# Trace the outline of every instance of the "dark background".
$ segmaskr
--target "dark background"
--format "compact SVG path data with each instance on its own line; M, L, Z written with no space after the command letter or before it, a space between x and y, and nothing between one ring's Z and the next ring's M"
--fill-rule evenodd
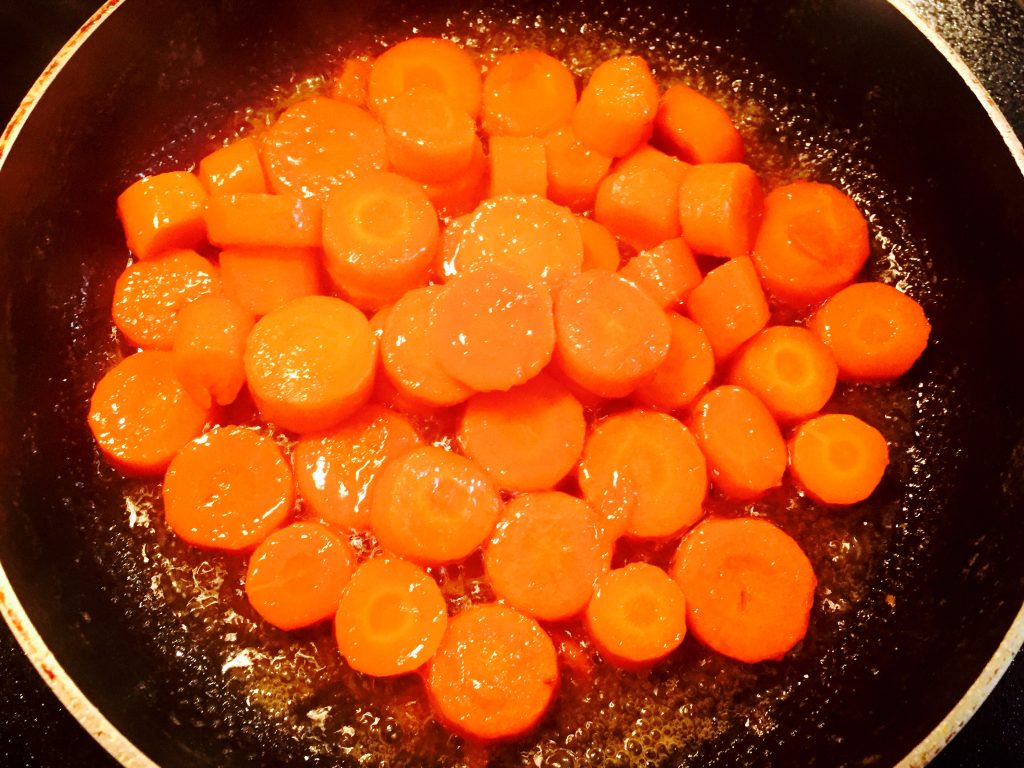
M64 768L70 760L75 766L113 766L113 762L64 710L23 655L5 624L0 623L0 765L10 768ZM950 39L990 89L1020 135L1024 135L1024 96L1020 79L1024 70L1024 7L1016 0L965 0L929 2L909 0ZM5 123L30 85L65 40L95 9L98 0L36 0L16 6L12 0L0 0L0 126ZM936 768L1016 768L1024 764L1024 659L1018 659L981 710L932 765Z

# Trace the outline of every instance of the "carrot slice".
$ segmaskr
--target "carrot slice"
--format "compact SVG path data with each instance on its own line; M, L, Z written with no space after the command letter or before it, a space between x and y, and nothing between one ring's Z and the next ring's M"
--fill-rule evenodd
M769 410L756 396L741 387L731 386L720 386L705 394L694 407L693 431L709 465L713 483L723 493L733 498L749 499L780 485L786 468L786 447L778 427Z
M909 370L926 348L931 327L920 304L891 286L881 283L867 282L852 285L840 291L825 303L811 319L809 327L831 351L838 365L840 380L881 380L897 378Z
M511 195L536 195L544 198L547 192L547 165L546 152L543 140L535 137L495 136L489 142L490 158L490 196Z
M431 663L426 680L430 700L444 722L463 734L483 740L510 738L527 732L537 724L552 701L559 682L558 658L552 640L535 621L513 609L497 604L472 606L450 620L447 632Z
M542 372L529 381L506 392L495 392L476 395L467 402L459 427L457 439L464 453L484 468L499 488L512 491L534 491L551 489L573 469L582 451L586 428L582 406L562 384Z
M173 335L173 360L175 372L185 389L194 400L208 408L213 401L220 405L227 405L234 401L245 382L243 355L246 339L253 325L252 315L231 299L222 296L206 295L185 306L179 313Z
M187 542L196 546L231 551L243 550L255 545L284 523L292 511L294 500L293 478L286 459L274 440L246 427L216 427L183 447L169 464L163 485L163 498L166 521L172 531Z
M748 663L781 658L806 635L817 580L811 564L801 548L792 538L770 523L756 519L716 519L706 521L690 532L680 545L670 572L686 596L688 628L701 643L726 656Z
M257 142L253 138L245 137L214 151L203 158L199 164L198 176L210 195L216 195L246 193L267 193L268 187L261 163Z
M575 80L568 68L556 58L537 50L525 50L501 56L488 71L483 83L482 122L484 130L492 136L541 137L570 119L577 100Z
M853 280L863 267L870 253L867 222L852 199L842 191L831 185L808 182L797 182L773 190L764 201L764 219L754 247L755 266L770 293L781 302L801 306L820 302Z
M728 382L745 388L757 395L780 421L789 422L802 420L818 412L830 398L834 390L837 376L837 365L829 349L808 330L800 327L775 326L767 328L751 340L741 351L727 378Z
M386 168L387 158L384 130L370 114L350 104L323 97L315 97L297 103L288 108L262 136L262 157L272 190L279 194L289 193L301 197L325 200L330 192L342 179Z
M677 583L660 568L646 563L632 563L622 568L607 572L600 578L585 615L587 628L605 660L618 667L633 668L652 663L666 657L681 644L686 632L686 603L683 593Z
M584 499L600 513L612 539L624 534L636 538L668 538L695 524L703 516L703 502L707 491L708 475L705 459L694 437L680 421L661 413L632 410L610 417L599 424L587 440L580 463L579 482Z
M407 40L387 49L373 64L368 87L368 102L370 110L380 118L395 98L418 87L426 86L444 94L457 106L475 120L479 112L482 86L479 67L463 49L451 41L439 38L419 37Z
M109 463L125 474L144 476L157 475L163 472L177 451L190 440L201 433L209 417L209 411L191 398L175 375L171 352L139 352L126 358L103 376L97 384L91 399L88 417L89 426L99 448Z
M376 558L365 562L356 569L343 593L335 619L335 637L341 654L352 668L362 673L378 677L387 677L415 671L431 657L442 643L448 623L447 610L441 590L429 575L411 563L396 559Z
M827 504L842 505L854 504L869 497L881 480L889 461L887 442L878 430L854 416L842 414L828 414L805 421L796 431L789 443L790 463L794 477L815 498Z
M254 315L263 316L298 298L320 294L323 290L320 266L320 254L318 250L306 248L253 247L249 248L233 248L222 251L219 258L224 293Z
M501 500L484 471L470 460L436 446L424 446L413 450L386 464L379 475L370 504L370 519L373 531L384 549L405 558L428 565L444 564L464 559L481 545L492 532L501 511Z
M444 93L429 87L418 87L406 92L395 95L382 115L389 160L396 171L423 182L441 182L449 180L463 171L470 163L476 139L476 127L472 118Z
M577 216L576 220L579 227L584 249L582 270L603 269L614 272L618 270L621 260L621 256L616 239L606 227L588 218L581 216Z
M288 194L280 195L244 193L212 196L206 208L205 219L210 242L219 247L320 247L322 211L319 201L298 198Z
M658 305L631 282L617 274L599 270L590 270L572 280L557 294L554 307L556 336L556 360L566 375L579 385L603 397L620 397L626 395L651 376L667 357L671 333L668 318Z
M547 135L545 142L548 178L547 195L552 201L578 212L592 208L601 182L610 170L612 158L592 149L578 139L570 124L566 124Z
M685 85L676 85L669 88L662 94L655 121L655 135L684 161L691 163L726 163L742 161L744 154L742 139L730 116L719 104L695 90Z
M650 136L658 105L659 94L657 85L646 62L638 56L622 56L604 61L595 69L583 90L572 116L572 127L579 139L592 148L608 156L619 157L626 155Z
M688 315L702 327L708 338L718 360L727 358L746 341L758 333L767 324L770 314L768 304L753 266L749 258L736 258L712 269L691 293L687 301Z
M739 163L716 163L687 167L681 175L678 197L678 210L683 238L695 253L731 259L750 255L762 218L764 206L764 196L760 181L750 166Z
M139 259L152 258L167 250L196 248L206 240L206 228L202 214L207 200L207 194L201 182L193 174L175 171L143 178L130 186L117 198L117 210L129 249Z
M368 57L358 56L345 59L331 81L330 86L330 96L336 100L350 104L357 107L366 107L368 86L373 63Z
M385 463L420 445L420 438L406 417L380 405L368 404L338 427L327 433L303 436L294 447L293 462L299 493L312 513L322 521L341 530L363 530L369 528L369 500L381 468Z
M486 196L489 188L489 165L480 140L476 139L469 163L465 170L448 181L432 183L424 185L428 198L442 216L453 217L465 215L475 209Z
M325 207L323 237L327 271L335 285L349 296L358 307L374 310L397 299L407 291L426 283L430 275L440 236L437 214L420 184L395 174L380 172L341 182Z
M332 617L336 614L342 593L355 568L356 556L348 542L329 528L313 522L297 522L272 533L257 546L250 559L245 580L245 590L248 601L264 620L282 630L292 630L313 625Z
M664 309L685 301L692 291L703 280L695 258L684 240L677 238L665 242L654 248L640 252L621 268L620 274L635 284Z
M715 359L710 343L700 326L684 316L674 312L668 312L671 329L671 341L666 359L656 371L653 378L641 384L632 394L633 399L638 403L669 411L679 410L688 406L700 395L715 373Z
M245 369L250 391L264 419L290 431L301 433L331 428L364 404L371 392L377 356L376 342L366 318L354 307L340 299L318 296L297 299L268 314L257 322L249 337L245 353Z
M551 621L567 619L581 612L591 598L596 580L605 567L605 553L600 541L596 515L583 501L559 492L524 493L509 502L484 555L485 570L496 595L506 603L538 619Z

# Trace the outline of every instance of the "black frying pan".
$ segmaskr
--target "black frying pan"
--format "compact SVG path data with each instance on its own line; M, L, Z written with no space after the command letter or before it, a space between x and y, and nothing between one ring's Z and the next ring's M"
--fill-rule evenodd
M692 77L724 73L703 83L724 97L735 88L737 103L761 102L769 111L749 117L750 140L781 141L796 151L808 135L827 150L807 158L801 169L850 187L871 215L878 238L872 274L887 268L924 302L935 326L934 343L910 376L894 391L852 389L842 406L869 410L865 401L887 397L897 417L889 426L899 460L875 502L855 513L810 522L808 514L779 520L805 543L830 593L820 592L810 638L791 658L749 674L688 643L673 662L647 680L655 704L681 695L692 705L664 722L684 745L665 764L892 765L916 749L906 765L924 763L955 728L928 735L951 711L955 720L977 706L978 690L956 708L972 684L982 690L1020 643L1020 627L1010 630L1024 596L1021 511L1024 409L1016 390L1023 366L1018 351L1023 322L1014 302L1024 284L1024 180L1016 158L978 99L936 49L886 2L758 3L587 4L587 18L631 39L635 47L679 45L675 65ZM243 615L234 641L225 641L222 606L235 604L237 565L217 558L201 566L165 535L139 484L126 483L99 463L83 425L84 395L110 358L109 295L125 256L111 212L114 195L139 171L175 168L198 156L239 123L236 107L265 100L287 71L302 77L317 71L313 61L340 40L414 17L427 30L460 11L443 3L405 13L371 1L329 10L317 1L290 8L228 0L189 8L159 1L126 3L91 33L26 120L0 171L0 287L4 317L0 340L0 558L12 589L4 589L5 611L39 665L81 718L94 715L68 681L107 718L88 725L126 763L142 752L163 765L348 764L337 746L369 746L342 734L319 737L315 712L331 730L360 720L345 692L359 684L328 668L333 696L254 697L244 658L228 651L284 642L251 631ZM581 18L571 1L518 5L529 19ZM386 746L395 734L386 723L371 734ZM52 655L42 654L27 618ZM299 641L317 649L316 633Z

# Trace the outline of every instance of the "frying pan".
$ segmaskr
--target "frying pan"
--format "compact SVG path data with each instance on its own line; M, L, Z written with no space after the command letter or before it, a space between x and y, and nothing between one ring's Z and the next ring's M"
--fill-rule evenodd
M164 534L147 485L120 478L99 461L84 426L85 396L117 350L108 326L112 281L127 260L111 210L115 196L138 173L182 167L253 117L238 108L273 99L278 83L315 77L322 55L345 40L361 46L395 28L442 32L449 17L459 30L485 35L479 15L519 28L555 30L546 39L566 47L606 33L659 59L660 71L683 74L741 108L751 144L777 143L791 160L779 176L804 172L849 187L868 213L876 236L870 273L899 282L924 303L934 325L933 343L915 369L896 388L848 388L841 407L879 417L881 403L897 460L874 501L854 511L826 513L803 505L779 521L806 546L822 578L809 639L785 661L746 671L687 643L675 659L639 683L649 691L632 744L621 728L587 733L593 743L619 738L624 748L612 761L644 764L646 736L657 735L677 749L651 752L650 761L667 765L924 765L980 703L1023 640L1024 565L1017 552L1024 533L1024 405L1016 390L1024 368L1018 348L1024 323L1015 301L1024 287L1024 183L1021 148L1006 123L902 10L880 0L709 3L521 2L511 9L450 3L307 2L286 8L274 2L129 0L88 23L71 58L59 57L45 89L36 89L0 142L0 557L4 616L58 696L110 752L125 765L348 765L362 748L384 754L412 736L358 703L375 697L316 655L318 636L296 638L310 656L305 668L260 651L284 646L285 640L254 631L237 599L237 563L215 557L196 559ZM546 765L593 764L585 754L545 745ZM303 674L328 680L327 698L294 681ZM532 746L526 741L498 754L506 761Z

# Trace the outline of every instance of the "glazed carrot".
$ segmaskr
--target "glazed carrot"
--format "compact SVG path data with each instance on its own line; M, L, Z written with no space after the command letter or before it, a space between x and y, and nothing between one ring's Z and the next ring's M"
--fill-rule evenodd
M787 326L771 326L757 335L741 350L727 378L728 382L742 387L756 394L780 422L790 422L802 420L818 412L830 398L835 387L837 375L837 365L829 349L806 328Z
M572 127L579 139L597 151L613 157L624 156L649 137L658 105L658 87L646 62L638 56L620 56L601 63L594 71L582 92L572 117Z
M350 666L359 672L378 677L387 677L414 671L425 663L435 652L442 642L449 621L443 595L434 580L421 569L410 563L397 559L376 558L366 561L356 569L343 593L335 618L335 635L339 650Z
M266 315L256 323L249 337L245 352L245 370L250 391L264 419L290 431L301 433L329 429L354 412L367 400L371 392L377 357L377 347L368 322L360 311L338 298L310 296L296 299Z
M629 564L623 568L607 572L600 578L585 615L587 628L605 660L618 667L633 668L661 660L681 644L686 632L686 603L683 593L677 583L660 568L643 562Z
M298 298L320 294L323 290L320 263L320 252L314 249L304 248L253 247L249 248L233 248L222 251L219 258L224 293L254 315L262 316Z
M356 556L348 542L329 528L314 522L296 522L272 533L257 546L249 561L245 583L245 590L248 601L264 620L282 630L292 630L316 624L335 615L345 586L348 582L356 565Z
M556 337L556 359L565 374L579 385L603 397L620 397L626 395L651 376L667 357L671 333L668 318L658 305L631 282L617 274L599 270L590 270L573 279L557 294L554 306Z
M217 267L192 250L167 251L159 257L133 263L122 272L115 285L112 313L115 324L133 346L151 349L170 349L179 313L186 305L202 296L221 291L221 280Z
M697 398L708 384L715 372L715 361L713 352L706 335L698 324L676 312L668 312L671 329L671 339L667 357L651 379L641 384L632 394L633 399L641 404L668 411L678 410L686 407Z
M689 533L680 545L670 573L681 587L686 599L688 628L701 643L726 656L748 663L781 658L806 634L817 580L810 562L798 544L780 529L761 519L709 519Z
M756 273L749 258L736 258L712 269L691 293L687 301L687 310L690 317L700 325L706 334L718 360L726 359L741 345L756 334L767 324L770 314L768 305Z
M368 85L373 63L368 57L359 57L349 57L344 60L330 83L330 96L339 101L345 102L357 107L366 107Z
M438 38L419 37L407 40L391 47L378 57L372 67L368 87L368 104L371 111L380 118L395 98L420 86L426 86L442 92L459 108L475 120L479 112L481 96L481 74L478 66L464 50L450 41Z
M680 236L679 203L679 189L681 178L686 167L682 162L651 147L644 145L617 165L599 186L594 206L595 219L609 228L611 232L621 239L639 249L653 248L665 241Z
M315 97L297 103L288 108L262 136L261 150L264 166L273 192L324 201L337 183L342 179L385 168L387 161L384 131L380 124L364 110L350 104L323 97Z
M385 323L390 313L392 305L387 305L376 312L370 319L371 328L378 343L378 348L381 352L374 381L374 388L371 397L372 401L409 416L433 417L437 416L437 407L421 400L415 399L399 391L388 374L383 363L384 349L383 341ZM408 347L407 340L402 346ZM422 343L426 344L425 337Z
M421 86L394 96L382 114L389 161L396 171L423 182L431 183L447 181L464 171L470 163L476 139L476 127L472 118L446 94L431 87Z
M206 295L185 306L178 315L172 345L174 369L184 388L195 401L209 408L213 401L220 405L227 405L234 401L245 382L243 355L246 339L253 325L253 316L233 300L224 296Z
M427 692L434 707L446 724L464 734L482 740L510 738L527 732L540 720L553 698L559 682L558 659L552 640L535 621L511 608L496 603L470 607L450 620L447 632L431 663L426 680Z
M424 446L413 450L385 464L377 479L370 502L370 521L373 530L384 550L428 566L461 561L478 548L492 532L501 511L501 499L484 471L471 461L459 455L435 446Z
M546 135L545 140L548 179L547 194L551 200L579 212L592 208L601 182L610 170L612 158L594 150L578 140L570 124L566 124Z
M506 392L494 392L475 395L467 403L460 422L457 437L461 450L487 472L500 489L513 491L549 490L565 477L575 465L582 451L586 427L582 407L563 385L542 372L531 380Z
M507 196L483 202L472 214L449 225L444 236L440 274L446 279L484 264L493 264L514 272L536 286L556 290L580 271L583 255L582 238L574 216L568 210L542 198L531 196Z
M542 137L570 119L577 100L574 76L563 63L551 56L538 50L524 50L501 56L488 71L483 83L482 112L481 118L484 130L492 136Z
M440 236L437 215L421 185L394 173L379 172L344 181L339 184L324 209L323 241L326 269L334 284L361 308L374 310L395 300L412 288L426 284L430 275Z
M547 292L533 286L518 275L500 266L486 264L456 276L446 284L434 303L431 333L437 360L444 371L470 388L480 392L498 390L505 391L530 379L549 363L555 344L552 302Z
M867 222L852 199L842 191L830 185L808 182L797 182L773 190L764 201L764 219L754 247L754 262L767 290L780 302L800 306L820 302L853 280L863 267L870 253Z
M163 494L165 519L172 531L187 542L196 546L231 551L243 550L255 545L284 523L292 511L294 500L293 478L286 459L273 439L247 428L227 426L216 427L184 446L171 461L164 479Z
M718 103L686 85L676 85L669 88L662 94L655 121L655 136L684 161L691 163L729 163L742 161L744 154L743 141L729 115Z
M478 138L474 143L469 165L458 175L448 181L424 185L428 197L440 215L451 217L461 216L467 214L477 207L487 194L489 185L489 163Z
M545 146L542 139L531 137L505 136L493 136L489 142L490 178L490 196L511 195L536 195L544 198L547 192L547 163Z
M869 497L881 480L889 461L887 442L883 435L876 429L854 416L842 414L828 414L813 418L801 424L789 442L790 464L794 476L810 495L827 504L842 505L854 504Z
M584 499L607 521L612 539L624 534L636 538L665 538L673 536L696 523L703 514L703 502L707 491L708 476L706 463L694 437L682 423L670 416L654 412L634 410L617 414L599 423L587 440L579 467L579 482Z
M420 445L420 438L406 417L380 405L367 404L331 432L303 436L296 444L292 459L299 493L311 513L324 522L340 530L364 530L369 528L369 500L381 467L387 462Z
M322 210L319 201L299 198L286 194L278 195L246 193L212 196L207 206L205 217L210 242L219 247L319 247L321 243Z
M614 272L618 270L621 259L617 241L607 228L593 220L582 216L577 216L576 220L581 234L584 249L582 270L603 269Z
M147 177L135 182L117 197L117 210L129 249L139 259L152 258L167 250L196 248L206 240L206 229L203 219L203 212L207 199L207 194L198 178L189 173L176 171Z
M920 304L891 286L882 283L866 282L852 285L838 292L821 307L809 322L809 327L831 351L838 365L840 380L883 380L899 377L910 369L926 348L931 327Z
M739 163L715 163L687 167L682 174L678 193L679 213L682 236L695 253L731 259L750 255L761 222L764 205L764 194L758 177L749 166Z
M621 275L636 285L662 307L666 308L685 301L694 288L702 282L702 276L692 253L684 240L678 238L666 241L654 248L640 252L618 271Z
M97 384L90 402L88 423L99 448L108 462L125 474L143 476L160 475L179 449L201 433L209 417L209 411L191 398L175 375L171 352L139 352L125 358L103 376Z
M261 163L257 142L253 138L245 137L214 151L203 158L199 163L198 176L210 195L249 193L264 193L269 190Z
M705 394L694 407L693 431L706 458L714 485L725 495L739 499L751 499L780 484L786 468L786 447L778 427L767 407L752 392L736 386L720 386Z
M544 373L559 382L584 408L592 410L599 408L607 399L584 388L568 377L556 362L552 362L544 371Z
M600 543L596 514L582 501L559 491L521 494L509 502L484 555L485 570L496 595L507 604L541 620L555 621L569 618L581 612L591 598L595 582L605 566L605 553Z

